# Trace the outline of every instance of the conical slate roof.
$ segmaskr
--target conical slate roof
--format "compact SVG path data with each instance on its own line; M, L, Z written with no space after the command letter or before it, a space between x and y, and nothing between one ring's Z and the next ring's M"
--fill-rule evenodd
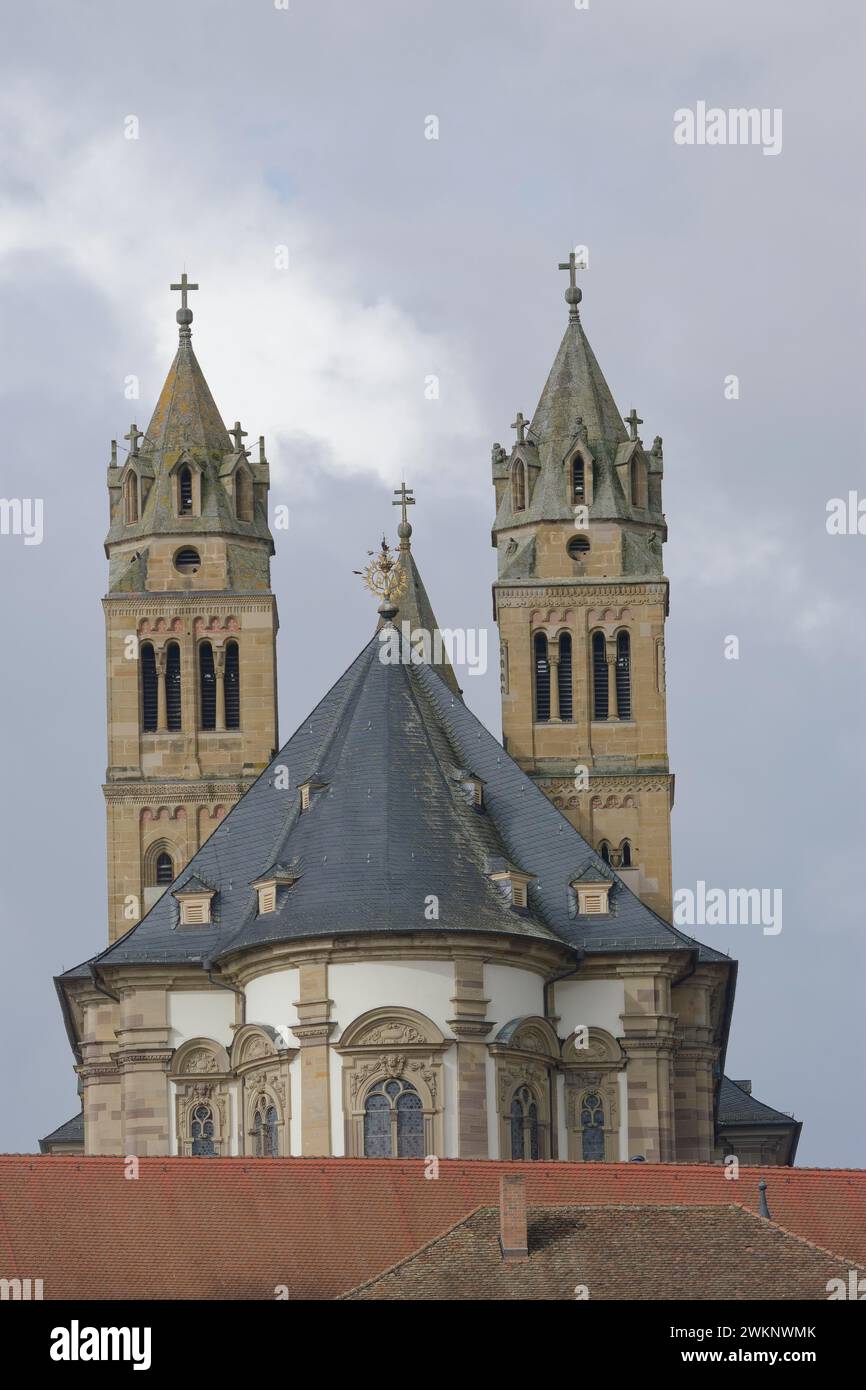
M570 316L564 335L529 428L529 435L542 455L561 459L574 441L582 421L590 445L601 442L615 447L629 439L624 422L583 329L579 316L575 310Z
M631 893L429 666L398 663L382 662L383 643L377 634L182 872L177 881L134 929L96 958L101 966L134 962L208 962L263 943L350 934L487 932L557 942L577 958L584 951L655 949L694 951L702 959L727 959L689 939L654 914ZM589 867L614 879L609 918L579 916L571 882ZM176 892L194 877L215 888L212 925L180 929ZM300 873L294 884L277 888L277 911L258 915L255 883L276 862L291 863ZM490 875L504 860L531 876L528 911L514 910ZM479 814L472 804L470 777L484 782L484 810ZM317 783L308 810L301 812L298 787L305 782Z
M142 452L166 454L186 447L200 455L215 455L221 458L232 450L231 441L193 349L190 337L182 334L178 348L155 408L142 445Z
M407 575L407 587L399 597L399 611L396 621L402 634L420 631L428 635L431 643L430 663L453 692L458 696L462 694L444 643L441 639L441 631L412 552L409 538L413 529L405 522L401 532L401 544L398 553L398 565Z

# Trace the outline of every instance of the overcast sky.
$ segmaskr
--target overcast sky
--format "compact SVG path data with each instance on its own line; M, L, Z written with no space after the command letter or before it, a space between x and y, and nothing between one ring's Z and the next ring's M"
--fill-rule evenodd
M559 262L576 243L589 246L582 320L621 411L638 407L644 440L663 434L671 609L667 645L671 763L676 775L673 885L782 888L783 932L711 927L696 933L741 961L727 1072L752 1079L757 1096L805 1121L798 1162L826 1166L864 1165L863 1004L864 536L828 536L826 501L866 487L862 440L864 345L864 42L857 0L730 0L724 5L671 0L541 0L292 0L284 11L270 0L31 1L6 8L0 96L0 389L3 411L0 497L45 499L43 544L0 535L3 606L2 970L0 1150L25 1150L76 1110L75 1079L51 977L106 944L104 628L108 440L147 422L174 351L176 298L167 289L185 267L195 281L193 343L224 418L267 437L275 502L291 508L272 574L280 608L280 729L285 740L373 632L374 607L352 572L396 517L390 494L403 475L416 490L414 553L443 626L491 625L491 442L509 442L516 410L531 414L566 324ZM674 144L674 112L698 104L781 110L782 149ZM492 627L490 671L463 680L471 707L499 734L498 675ZM724 659L726 636L740 638L740 660ZM123 396L128 376L140 378L140 402ZM739 376L739 400L724 398L728 375ZM439 400L424 397L429 375L440 378Z

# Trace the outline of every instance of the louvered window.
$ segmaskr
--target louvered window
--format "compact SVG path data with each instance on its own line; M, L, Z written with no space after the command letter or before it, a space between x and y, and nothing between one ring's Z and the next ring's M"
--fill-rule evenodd
M622 720L631 720L630 652L630 638L627 632L621 631L617 637L616 680L617 706L618 717Z
M179 898L180 906L180 924L184 926L209 924L211 920L211 900L209 896L202 895L193 897L183 897Z
M569 722L573 720L573 685L572 662L572 640L570 634L564 633L559 638L559 661L557 677L558 681L559 707L560 718L564 721Z
M190 468L185 465L181 470L179 476L179 509L181 514L191 514L193 510L192 475Z
M171 643L167 645L166 656L166 705L167 727L169 731L177 731L181 729L181 681L180 650L177 643Z
M235 475L235 498L236 512L238 519L245 521L252 521L253 515L252 485L249 475L243 467L239 467Z
M576 456L572 463L572 502L575 504L583 503L585 499L585 466L584 461L580 456Z
M593 716L594 720L606 720L608 716L608 677L606 657L606 646L604 634L600 632L595 632L592 639L593 685L593 699L594 705Z
M141 685L142 697L142 730L146 733L156 731L158 707L158 686L154 650L152 644L146 642L140 649Z
M212 730L216 728L216 680L212 644L206 641L199 644L199 676L201 729Z
M238 643L231 641L226 644L225 657L224 682L225 702L225 720L227 729L238 729L240 725L239 653Z
M276 908L276 883L269 883L258 888L258 910L260 915L268 913L274 912Z
M550 670L547 639L543 633L536 633L534 640L535 700L535 717L537 722L547 722L550 717Z
M168 885L173 881L174 875L172 858L167 852L163 851L158 856L156 862L155 876L157 885Z
M174 562L176 569L181 573L187 575L193 575L197 573L201 563L199 552L194 547L183 547L177 552Z

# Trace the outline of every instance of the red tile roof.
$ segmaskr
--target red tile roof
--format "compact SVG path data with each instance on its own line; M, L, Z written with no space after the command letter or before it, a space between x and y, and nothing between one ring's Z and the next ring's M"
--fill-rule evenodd
M852 1284L850 1264L739 1206L575 1206L530 1208L528 1214L528 1257L507 1261L501 1257L498 1210L484 1207L393 1269L343 1297L365 1301L465 1300L470 1301L533 1300L574 1301L578 1294L593 1300L758 1301L793 1300L828 1301L828 1282L836 1279L847 1293Z
M0 1277L43 1278L45 1298L256 1299L273 1297L276 1285L286 1285L290 1299L328 1299L369 1280L431 1242L479 1207L497 1205L501 1172L524 1171L529 1205L742 1205L758 1210L758 1180L764 1176L772 1219L791 1232L855 1263L866 1264L866 1171L741 1168L738 1181L726 1180L723 1167L694 1165L528 1163L440 1160L438 1179L426 1179L424 1161L324 1159L140 1159L138 1179L126 1179L122 1157L0 1156Z

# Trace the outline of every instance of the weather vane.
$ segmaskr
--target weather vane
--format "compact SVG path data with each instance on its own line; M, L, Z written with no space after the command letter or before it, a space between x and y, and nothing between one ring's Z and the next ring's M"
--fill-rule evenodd
M364 571L353 571L362 577L364 583L371 593L382 600L381 608L394 608L396 600L405 593L408 583L408 574L399 561L399 556L392 551L384 536L379 551L367 551L371 558Z

